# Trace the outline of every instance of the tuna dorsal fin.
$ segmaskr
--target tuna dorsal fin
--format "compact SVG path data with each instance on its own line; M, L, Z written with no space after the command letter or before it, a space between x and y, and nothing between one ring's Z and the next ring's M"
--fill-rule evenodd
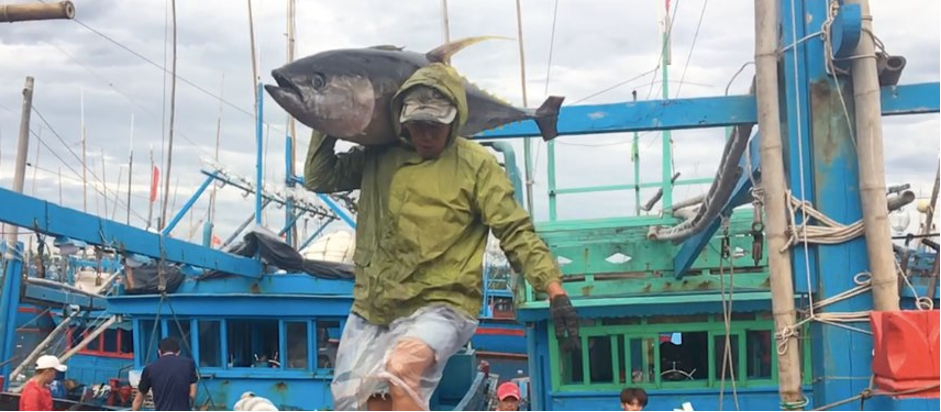
M426 57L431 63L439 62L447 64L449 63L452 56L463 49L471 45L487 40L497 39L510 40L514 40L510 38L499 36L477 36L454 41L442 45L426 53Z
M378 45L369 47L370 49L374 49L388 51L401 51L405 48L392 45Z

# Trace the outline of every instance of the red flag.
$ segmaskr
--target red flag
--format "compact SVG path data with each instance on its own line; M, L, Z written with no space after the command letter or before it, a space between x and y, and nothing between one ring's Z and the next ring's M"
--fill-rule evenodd
M154 165L152 173L152 181L150 193L150 202L152 203L156 201L157 196L157 192L159 185L159 180L160 172L159 167L155 166Z

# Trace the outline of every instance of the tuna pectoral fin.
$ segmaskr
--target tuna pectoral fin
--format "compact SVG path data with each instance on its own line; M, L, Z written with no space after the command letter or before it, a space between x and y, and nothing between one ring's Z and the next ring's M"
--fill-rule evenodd
M557 127L558 117L561 105L565 97L555 96L550 96L535 112L535 120L542 136L545 142L554 139L558 134Z
M438 62L448 64L450 63L450 59L454 54L471 45L487 40L497 39L510 40L514 40L510 38L498 36L480 36L476 37L472 37L450 42L440 46L426 53L426 57L430 62L434 63Z

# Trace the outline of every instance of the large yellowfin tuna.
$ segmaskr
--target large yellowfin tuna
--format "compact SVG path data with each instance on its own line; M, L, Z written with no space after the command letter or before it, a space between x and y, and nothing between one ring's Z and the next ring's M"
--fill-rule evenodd
M451 42L424 54L408 51L392 46L377 46L368 48L335 50L323 52L304 58L272 71L277 86L265 85L266 89L277 103L301 123L334 137L365 145L380 145L396 141L390 110L391 99L403 83L420 68L435 62L448 62L451 56L465 47L492 37L476 37ZM550 96L537 110L517 108L493 97L471 83L465 82L469 117L459 134L469 136L510 123L534 119L544 139L549 140L557 135L556 124L563 97Z

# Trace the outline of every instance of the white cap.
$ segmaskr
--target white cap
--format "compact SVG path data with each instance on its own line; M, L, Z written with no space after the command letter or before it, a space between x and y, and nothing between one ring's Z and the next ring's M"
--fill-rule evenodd
M52 355L43 355L37 359L35 369L38 370L48 369L52 368L60 372L65 372L69 368L65 365L61 364L57 357Z

